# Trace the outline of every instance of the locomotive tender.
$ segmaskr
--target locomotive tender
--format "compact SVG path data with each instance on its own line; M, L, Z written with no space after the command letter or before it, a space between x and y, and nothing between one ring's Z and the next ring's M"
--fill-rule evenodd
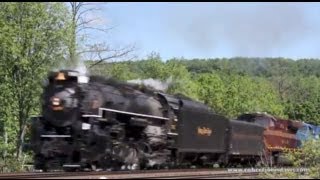
M243 120L230 120L216 113L207 106L199 102L194 101L186 97L170 95L144 87L97 76L87 76L72 70L62 70L55 72L51 72L48 77L48 83L44 88L42 99L42 116L32 118L32 129L31 146L34 153L34 161L36 169L46 170L65 168L92 169L90 170L105 169L117 170L122 168L133 169L139 169L151 167L173 167L188 164L200 166L206 165L219 164L224 166L242 163L258 164L267 162L270 158L266 155L268 151L264 139L265 127L258 124Z

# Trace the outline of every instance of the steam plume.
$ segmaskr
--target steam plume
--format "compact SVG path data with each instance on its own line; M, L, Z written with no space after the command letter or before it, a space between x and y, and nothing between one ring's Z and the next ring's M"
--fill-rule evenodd
M165 81L164 82L156 79L151 78L147 79L140 79L128 80L129 83L138 84L139 84L151 87L158 90L163 91L165 92L172 83L172 77L169 78Z

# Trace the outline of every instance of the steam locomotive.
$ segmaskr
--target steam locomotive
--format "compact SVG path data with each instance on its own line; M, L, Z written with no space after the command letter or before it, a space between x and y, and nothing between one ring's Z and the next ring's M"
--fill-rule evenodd
M62 70L49 73L48 78L48 83L44 88L42 96L42 116L32 117L32 130L31 143L34 154L34 168L46 171L54 169L106 170L137 169L185 166L185 165L206 166L217 164L221 166L230 166L238 164L244 164L257 165L275 163L274 157L278 155L281 150L271 151L265 140L267 126L252 122L256 119L252 116L241 116L235 120L230 120L223 116L216 113L206 105L183 96L176 96L157 91L144 86L136 85L96 76L88 76L72 70ZM296 136L287 136L290 146L294 147L297 142ZM291 132L287 131L282 133L295 134ZM277 158L277 163L281 161ZM286 124L285 126L294 126Z

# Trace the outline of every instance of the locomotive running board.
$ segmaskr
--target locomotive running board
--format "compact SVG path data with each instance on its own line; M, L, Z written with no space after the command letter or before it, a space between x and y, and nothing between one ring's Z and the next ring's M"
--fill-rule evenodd
M166 134L171 135L178 135L178 133L173 133L169 132Z
M74 164L64 164L63 167L82 167L80 165L76 164L72 165Z
M164 117L148 115L136 113L129 112L112 109L106 108L99 108L99 115L95 115L87 114L81 116L84 117L93 117L102 118L103 111L113 112L117 112L119 113L133 115L142 117L146 117L158 119L169 120L169 118L164 118ZM170 135L176 136L179 134L177 133L168 132L167 134Z
M93 117L102 118L103 116L103 111L113 112L125 114L138 116L141 117L151 118L156 119L169 120L169 118L162 117L158 116L155 116L143 114L135 113L124 111L117 110L113 109L105 108L99 108L99 115L89 115L91 114L83 115L81 116L85 117Z
M72 135L41 135L41 137L49 137L56 138L54 137L61 138L72 137L70 136Z

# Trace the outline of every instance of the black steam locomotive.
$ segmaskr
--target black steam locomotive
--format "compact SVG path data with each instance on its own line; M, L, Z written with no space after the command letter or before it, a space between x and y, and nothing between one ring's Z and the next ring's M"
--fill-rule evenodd
M118 170L123 168L130 169L139 169L159 167L172 167L184 165L192 165L201 166L219 164L223 166L235 163L247 163L256 164L261 162L264 153L263 134L264 128L248 122L231 120L215 113L205 105L185 97L168 95L143 86L131 84L97 76L85 76L76 71L66 70L51 72L48 77L48 83L44 88L42 99L42 116L33 118L31 143L34 154L35 169L46 170L65 168L70 169L87 169L91 170L102 169Z

